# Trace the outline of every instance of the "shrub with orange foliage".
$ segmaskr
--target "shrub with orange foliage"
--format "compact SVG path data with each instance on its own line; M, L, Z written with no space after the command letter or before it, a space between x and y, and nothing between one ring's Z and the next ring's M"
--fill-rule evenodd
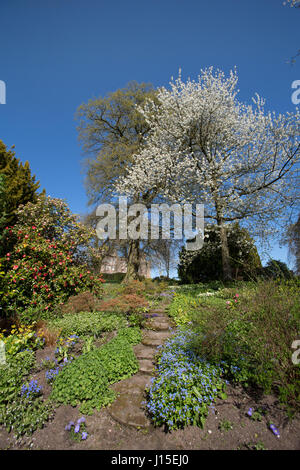
M60 331L51 329L52 330L49 330L45 322L41 320L37 322L35 326L35 330L38 336L41 336L45 341L45 346L51 346L55 345L58 338L60 334Z
M101 311L117 312L126 314L135 312L144 307L148 307L149 303L143 296L131 293L127 294L125 293L120 295L116 298L105 301L99 302L98 308Z
M99 301L95 295L88 291L86 291L70 297L66 303L60 307L61 314L69 313L90 312L94 311L99 310Z

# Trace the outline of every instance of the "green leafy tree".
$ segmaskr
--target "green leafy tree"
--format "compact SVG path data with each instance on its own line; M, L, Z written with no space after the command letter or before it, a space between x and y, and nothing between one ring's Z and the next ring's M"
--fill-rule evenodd
M214 280L222 280L223 277L220 226L207 224L204 233L204 243L201 250L193 251L188 251L183 247L179 255L178 275L181 281L185 283L191 283L206 282ZM261 262L255 245L247 230L236 223L226 226L226 232L228 243L230 262L236 279L242 278L248 279L255 275L261 266Z
M294 276L293 272L291 271L285 263L279 260L270 259L262 271L264 277L275 279L277 278L286 279L292 279Z
M113 202L112 191L113 183L121 176L125 175L128 169L134 162L133 155L141 149L145 138L149 130L149 126L136 107L145 103L147 99L155 100L156 93L151 84L132 82L125 87L109 94L105 97L99 97L81 105L78 110L77 117L79 121L78 129L80 142L84 151L87 155L85 162L86 177L85 182L90 205L96 206L101 203ZM142 251L142 245L140 240L133 240L125 241L117 240L117 244L126 251L128 259L127 270L125 281L138 278L138 271L140 266ZM148 191L141 194L135 194L132 198L133 203L142 202L146 204L152 201L152 192ZM110 241L110 245L114 250L116 246L115 241Z

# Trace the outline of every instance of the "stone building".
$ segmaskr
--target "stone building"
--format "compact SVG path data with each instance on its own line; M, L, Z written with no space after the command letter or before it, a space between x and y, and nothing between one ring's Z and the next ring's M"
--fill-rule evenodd
M105 274L122 273L127 273L127 263L126 258L119 256L116 251L110 255L107 255L102 261L100 272ZM147 278L151 278L151 262L147 261L145 255L143 255L139 271L139 275Z

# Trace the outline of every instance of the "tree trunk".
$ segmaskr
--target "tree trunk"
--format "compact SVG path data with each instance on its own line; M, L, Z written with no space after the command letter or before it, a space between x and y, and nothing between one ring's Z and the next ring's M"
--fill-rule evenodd
M139 279L139 275L138 273L140 265L140 257L139 240L130 240L129 243L128 261L127 266L127 271L122 283L126 283L130 281L130 280L134 280Z
M221 248L222 254L223 279L223 280L228 281L232 280L232 271L230 263L230 258L228 244L226 230L222 220L219 221L218 224L220 227Z

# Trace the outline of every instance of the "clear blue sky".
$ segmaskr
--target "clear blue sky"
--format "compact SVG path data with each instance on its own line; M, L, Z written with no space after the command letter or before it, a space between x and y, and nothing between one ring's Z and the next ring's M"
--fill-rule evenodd
M181 67L183 78L196 78L201 68L209 66L219 67L227 73L236 65L239 77L240 100L248 102L256 91L266 99L266 108L278 112L295 111L295 106L291 100L291 85L294 80L300 80L300 56L293 66L286 63L300 48L300 11L283 5L283 0L138 0L0 0L0 48L1 52L0 79L5 81L7 89L6 104L0 106L0 137L8 147L14 144L17 156L23 161L28 160L32 170L49 195L66 199L73 213L85 213L87 200L81 170L82 153L77 140L76 122L74 115L79 105L89 99L123 87L131 80L151 83L155 86L168 85L171 76L176 77ZM286 251L276 248L271 256L287 261Z

